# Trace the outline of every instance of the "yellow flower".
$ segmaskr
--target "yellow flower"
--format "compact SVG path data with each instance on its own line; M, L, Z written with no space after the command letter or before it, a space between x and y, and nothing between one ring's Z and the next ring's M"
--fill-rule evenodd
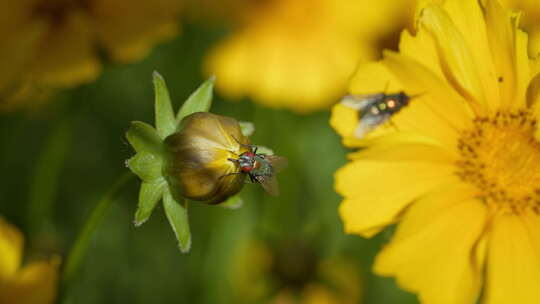
M58 277L59 258L53 258L47 261L41 261L33 262L21 269L23 242L23 236L17 228L11 225L0 216L0 304L51 304L55 302Z
M343 257L337 257L322 259L318 257L311 247L304 242L297 240L293 241L283 241L273 245L252 241L241 247L233 262L231 281L236 294L235 303L301 304L349 304L358 303L361 297L361 282L357 266L349 260Z
M1 1L0 6L0 36L2 40L2 50L0 50L0 68L2 72L0 79L0 94L6 99L0 106L5 108L41 95L49 90L73 86L92 81L100 74L101 66L99 51L103 50L112 60L122 63L138 60L145 56L154 44L175 35L178 31L176 21L180 0L160 0L156 1L142 0L133 1L125 0L31 0L29 1Z
M329 107L345 90L347 81L359 61L377 58L380 46L388 43L394 35L406 25L412 14L416 1L408 0L384 0L380 1L362 0L270 0L268 1L254 1L239 13L242 21L232 34L210 52L206 64L206 73L217 75L217 88L224 94L232 98L248 96L265 105L280 108L289 108L299 112L306 112Z
M416 36L404 31L401 36L399 53L387 51L381 61L360 67L350 85L350 93L357 94L404 92L414 98L386 124L362 140L356 139L352 132L358 123L358 113L341 105L334 108L331 124L344 138L345 145L365 147L350 156L352 161L336 173L336 189L344 198L339 210L347 232L370 237L389 225L400 222L392 240L377 257L374 267L375 273L396 277L399 285L405 289L417 293L423 303L473 304L481 294L486 304L540 303L540 146L538 124L540 117L540 60L527 57L528 35L518 29L519 15L503 9L497 1L448 0L442 5L429 5L418 15Z

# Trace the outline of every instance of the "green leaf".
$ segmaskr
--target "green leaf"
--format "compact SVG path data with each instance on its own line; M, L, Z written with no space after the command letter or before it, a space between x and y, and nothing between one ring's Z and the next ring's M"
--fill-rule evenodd
M150 153L146 151L141 151L131 158L125 162L130 169L135 174L144 181L150 181L155 180L162 177L162 168L163 160L161 156L156 154Z
M170 98L169 93L164 80L162 76L156 71L154 71L153 76L153 80L155 96L155 117L157 133L163 139L177 131L176 130L176 123L172 106Z
M154 128L148 124L138 121L132 121L130 129L126 133L126 137L129 142L134 148L136 152L148 152L160 155L162 151L163 142L159 136Z
M166 184L165 180L161 179L154 182L143 182L140 188L139 197L138 208L135 215L134 225L138 227L148 220L158 202L162 198L163 194Z
M238 195L234 195L221 204L219 205L225 208L232 209L237 209L243 206L243 199Z
M165 211L166 215L178 241L178 245L181 252L185 253L189 252L191 245L191 237L189 223L188 218L187 205L188 205L186 200L184 200L184 207L174 199L171 193L168 188L166 188L163 195L163 199Z
M177 114L176 121L178 125L184 117L196 112L208 112L211 106L213 94L213 89L215 80L215 76L212 76L199 87L184 103L180 109Z
M253 123L249 122L241 121L239 123L241 130L242 134L247 137L251 136L254 132L255 131L255 127Z

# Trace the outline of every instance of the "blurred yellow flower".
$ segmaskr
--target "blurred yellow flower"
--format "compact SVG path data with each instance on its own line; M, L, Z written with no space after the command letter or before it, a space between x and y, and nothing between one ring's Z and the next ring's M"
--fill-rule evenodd
M205 70L209 74L217 75L217 88L228 97L237 98L248 96L265 105L278 108L289 108L299 112L307 112L328 107L345 91L347 82L359 61L377 58L381 46L386 44L410 21L416 0L383 0L379 1L361 0L269 0L267 1L253 1L240 12L229 12L233 14L239 14L241 22L231 35L211 51L207 59Z
M285 241L272 246L266 243L253 241L241 247L239 252L235 257L233 265L231 281L237 298L235 303L301 304L358 304L361 298L361 281L357 265L344 258L329 258L323 259L317 256L314 250L309 245L302 241Z
M19 230L0 217L0 304L53 304L56 298L58 276L59 258L53 258L47 261L41 261L33 262L21 268L23 245L24 241L23 236Z
M92 81L99 75L101 69L100 50L113 60L120 63L132 62L145 56L154 44L177 34L178 30L177 22L180 0L138 0L134 1L124 0L26 0L24 1L1 1L0 6L0 36L3 42L0 52L0 68L2 72L0 79L0 107L4 108L45 95L49 90L68 87Z
M481 295L486 304L540 303L540 138L538 122L540 118L540 60L528 58L528 36L518 28L519 15L506 10L496 1L446 0L443 5L427 5L419 15L416 36L404 31L401 36L399 53L387 51L381 61L364 65L357 72L350 85L351 94L403 91L410 96L419 94L387 123L360 141L351 131L358 123L358 113L341 105L334 107L331 123L344 138L345 145L365 147L350 156L352 161L336 173L336 189L344 198L339 210L347 232L371 237L385 227L399 221L399 226L392 240L377 257L374 268L376 273L387 276L396 276L399 286L418 294L423 303L474 304Z

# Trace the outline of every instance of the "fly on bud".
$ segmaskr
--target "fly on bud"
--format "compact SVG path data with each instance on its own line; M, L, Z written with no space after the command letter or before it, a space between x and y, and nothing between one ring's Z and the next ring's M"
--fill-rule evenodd
M277 194L278 190L275 174L281 167L276 160L282 158L257 153L256 149L250 145L249 139L243 135L239 122L235 119L206 112L198 112L187 116L181 122L182 130L169 136L165 140L167 159L165 171L168 180L179 196L209 204L219 204L240 191L245 183L246 175L253 182L259 182L270 194Z
M384 123L403 108L409 104L411 97L402 92L391 94L380 93L364 95L347 95L340 100L341 104L358 111L359 123L354 132L355 137L360 139L362 138L378 126Z
M231 158L230 161L237 164L241 172L231 174L247 174L249 177L251 182L258 183L270 194L275 196L279 195L279 188L275 174L284 169L287 165L287 159L283 157L272 155L268 155L261 153L257 153L257 147L251 146L247 146L250 150L243 153L237 158Z

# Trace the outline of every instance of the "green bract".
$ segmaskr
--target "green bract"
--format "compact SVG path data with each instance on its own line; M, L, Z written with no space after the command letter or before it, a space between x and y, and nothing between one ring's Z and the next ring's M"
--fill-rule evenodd
M214 77L210 78L197 89L184 103L176 115L174 114L169 94L164 80L159 73L154 72L153 79L155 94L155 127L141 121L134 121L125 135L137 153L126 162L131 171L137 175L142 181L139 194L139 200L134 222L135 226L140 226L149 218L158 202L163 201L165 213L178 241L179 247L182 252L189 252L191 243L191 237L187 213L188 203L186 199L176 197L164 175L164 163L166 159L164 153L164 142L165 138L181 129L180 123L184 117L196 112L207 112L211 106ZM239 204L240 198L232 197L230 203L225 205L231 207Z

